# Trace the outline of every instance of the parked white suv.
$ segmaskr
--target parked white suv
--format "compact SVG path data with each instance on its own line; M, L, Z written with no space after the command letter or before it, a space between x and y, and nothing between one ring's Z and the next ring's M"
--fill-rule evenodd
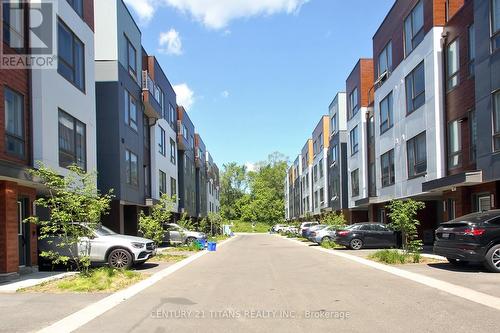
M156 247L153 241L145 238L118 234L103 226L99 226L96 230L91 230L83 223L77 223L79 227L89 229L90 237L81 237L80 241L72 253L78 253L82 255L88 255L92 263L108 263L110 267L121 269L127 269L134 265L141 265L156 254ZM70 250L56 245L62 242L56 233L52 236L47 237L38 241L38 247L40 252L47 251L52 251L66 256L70 255Z

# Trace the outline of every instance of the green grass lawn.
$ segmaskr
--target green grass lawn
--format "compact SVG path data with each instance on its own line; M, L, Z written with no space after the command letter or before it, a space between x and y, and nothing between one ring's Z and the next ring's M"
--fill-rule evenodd
M267 224L263 223L256 223L254 228L252 225L253 224L249 222L237 221L233 221L234 225L231 229L234 232L258 233L268 233L271 226Z
M155 263L162 262L177 262L181 261L185 259L190 256L183 254L179 254L163 253L159 253L150 260L149 262L157 262Z
M57 293L90 293L101 292L105 293L110 292L114 292L125 288L140 281L146 277L146 275L130 270L118 270L107 267L100 267L102 268L91 269L88 274L79 274L58 280L51 281L32 287L21 290L21 292L34 292Z
M369 259L383 263L392 265L397 264L419 263L424 262L428 262L427 258L422 258L419 253L405 253L398 250L392 249L385 249L377 251L369 256Z

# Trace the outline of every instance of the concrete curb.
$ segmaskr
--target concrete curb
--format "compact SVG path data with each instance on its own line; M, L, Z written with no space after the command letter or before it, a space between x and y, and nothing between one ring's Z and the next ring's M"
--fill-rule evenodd
M60 320L45 328L38 331L39 332L48 333L71 332L76 330L101 315L144 290L203 256L208 254L208 251L203 250L154 274L150 277L135 284L123 290L117 292L95 303L91 304L80 310ZM222 246L237 238L236 236L220 242L217 246Z
M38 279L34 278L21 279L20 281L14 281L1 285L0 286L0 293L15 293L21 289L33 287L44 283L65 278L71 276L78 274L78 272L62 272L59 274L57 274L43 278ZM31 273L36 275L38 273Z

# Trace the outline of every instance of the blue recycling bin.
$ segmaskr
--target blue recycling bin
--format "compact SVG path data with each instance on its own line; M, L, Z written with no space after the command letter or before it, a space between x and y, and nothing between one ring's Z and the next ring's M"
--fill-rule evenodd
M216 242L208 242L208 251L212 252L216 251Z
M205 249L206 247L206 243L208 242L204 239L201 239L197 241L199 245L200 249Z

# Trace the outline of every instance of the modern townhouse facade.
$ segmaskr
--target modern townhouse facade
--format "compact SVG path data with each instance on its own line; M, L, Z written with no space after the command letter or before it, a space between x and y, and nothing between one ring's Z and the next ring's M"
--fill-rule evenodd
M177 106L177 125L178 123L177 129L178 167L179 213L183 214L184 213L191 217L197 217L196 206L196 178L195 155L195 127L188 114L183 106Z
M296 157L293 165L294 169L293 179L293 199L292 197L293 202L294 212L293 210L294 219L299 219L302 214L303 216L302 195L301 183L302 171L302 159L300 155Z
M149 139L150 129L149 125L161 117L157 109L148 106L153 100L145 100L146 108L142 100L149 95L143 94L142 79L143 61L141 39L141 32L122 0L95 0L95 61L97 128L98 187L103 193L113 189L114 196L109 214L102 219L104 224L119 233L137 235L138 213L152 203L151 178L146 176L145 170L151 171L150 158L151 152Z
M303 208L301 218L305 218L309 216L312 216L313 212L313 162L314 158L313 145L313 139L308 139L303 147L301 151L302 166L301 187L302 206Z
M157 202L164 193L174 199L174 204L172 211L177 218L178 211L178 172L177 168L178 162L177 153L177 112L176 95L173 88L161 67L156 57L147 55L143 49L142 91L142 99L145 109L150 109L148 113L153 114L159 114L161 117L144 118L144 135L145 147L150 149L150 163L144 163L145 194ZM146 192L151 189L151 193Z
M500 181L500 145L498 135L500 128L500 78L498 49L499 47L498 36L500 32L500 1L471 0L461 2L449 13L443 36L445 66L443 73L445 80L443 87L446 95L444 112L447 143L446 148L446 175L442 178L430 181L423 185L424 189L443 195L443 220L449 220L473 212L499 208Z
M288 168L286 172L286 174L284 182L284 200L285 208L284 206L285 212L285 220L287 221L291 220L290 209L290 205L289 186L290 168Z
M373 123L373 59L360 59L350 74L346 81L347 129L349 137L347 148L347 163L349 203L350 214L347 218L348 222L352 223L368 221L368 211L367 207L373 194L373 190L370 186L374 173L374 164L372 161L373 144L370 140L372 136L370 130Z
M208 213L207 204L207 193L205 190L207 186L207 180L206 151L207 153L206 147L200 135L196 132L195 137L195 175L196 205L196 217L201 218L207 217Z
M220 213L220 175L218 167L215 163L211 155L207 150L206 155L207 181L207 209L208 213Z
M348 188L347 161L347 141L348 143L346 96L345 92L339 92L335 97L329 106L330 128L328 156L328 183L329 201L328 205L331 211L348 214L348 199L349 201Z
M313 215L318 216L328 207L328 159L327 154L329 149L330 119L328 115L323 115L312 133L313 149L312 182Z

